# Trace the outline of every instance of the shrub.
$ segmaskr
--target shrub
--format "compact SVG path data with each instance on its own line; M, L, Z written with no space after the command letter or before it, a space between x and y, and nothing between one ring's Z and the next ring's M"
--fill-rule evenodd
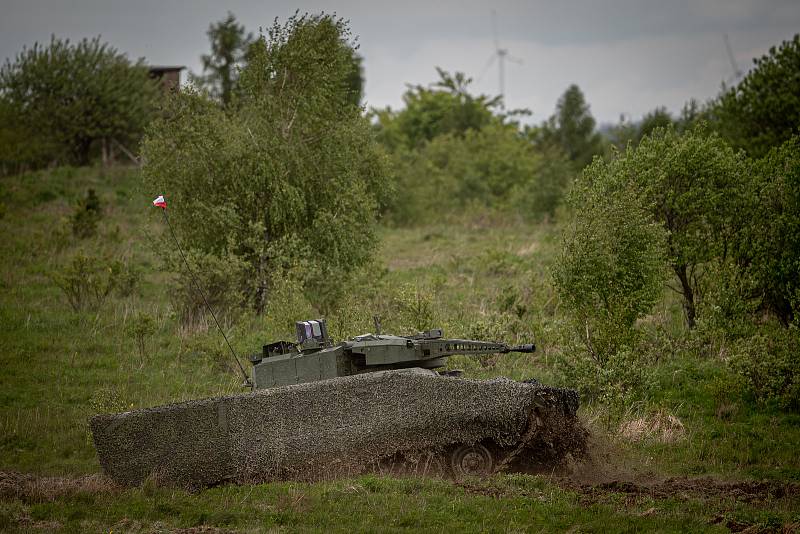
M145 312L139 312L132 317L126 327L127 334L133 338L140 357L140 361L144 362L146 358L146 354L147 342L156 331L156 322L152 315Z
M653 222L643 201L630 183L619 179L619 161L606 163L598 158L584 172L571 197L576 213L564 236L562 248L553 268L554 283L561 299L578 324L584 344L590 354L600 365L621 346L626 346L631 338L633 323L650 310L660 296L664 279L664 230Z
M393 297L392 308L391 326L399 332L411 333L423 331L436 327L435 322L434 299L432 290L416 285L406 285L401 287Z
M660 224L667 233L668 239L662 241L663 253L675 277L678 290L682 295L687 325L693 329L696 319L696 297L704 264L719 259L725 259L737 235L749 222L749 214L744 187L749 180L750 165L743 153L737 153L717 135L706 131L704 127L697 127L681 135L672 128L657 128L635 147L630 147L614 164L614 172L623 180L629 180L643 197L646 206L653 220Z
M586 351L573 346L557 359L558 366L563 374L564 381L569 387L577 389L583 398L597 401L605 404L612 408L617 408L629 404L649 387L652 381L645 357L637 346L627 347L620 347L613 353L608 355L602 364L587 355Z
M222 258L216 255L208 254L195 250L186 250L185 254L188 266L180 259L173 257L166 258L169 267L178 273L171 296L173 306L176 310L183 326L190 329L198 326L209 313L206 304L206 300L218 319L224 321L226 317L235 316L240 310L245 299L240 283L246 269L245 263L239 258L233 255Z
M138 280L138 276L132 273L131 268L121 261L79 253L74 256L70 262L57 271L50 274L50 278L64 293L70 305L75 312L86 311L96 311L100 309L109 295L113 292L118 291L129 294Z
M498 119L479 130L469 130L462 135L450 134L438 136L415 150L398 150L393 155L398 184L397 189L403 192L388 208L392 222L403 225L417 224L440 220L445 216L478 207L485 208L513 208L528 219L537 220L552 216L561 199L572 172L568 163L554 151L548 151L543 157L534 147L530 141L522 137L514 124L502 124Z
M730 360L731 368L741 376L747 389L760 404L775 404L783 409L796 412L800 411L800 353L797 349L800 345L800 329L796 326L785 328L765 326L757 334L736 344L734 356Z
M751 214L738 236L736 258L743 271L752 278L754 287L753 293L760 296L759 303L777 315L784 324L789 324L797 315L800 308L800 218L800 136L795 136L782 145L771 150L763 159L756 162L754 177L750 184L749 197L755 199Z
M652 220L646 205L632 183L619 173L620 160L607 163L597 158L585 171L569 198L575 210L574 219L566 230L561 251L553 267L554 284L561 300L571 315L573 330L573 342L582 348L569 350L563 361L565 371L585 393L597 397L626 395L641 383L640 369L642 362L638 362L636 320L648 313L660 296L665 278L664 230Z
M85 198L79 201L71 218L72 231L75 236L81 238L87 238L96 235L97 224L101 217L101 209L100 200L93 189L89 189Z

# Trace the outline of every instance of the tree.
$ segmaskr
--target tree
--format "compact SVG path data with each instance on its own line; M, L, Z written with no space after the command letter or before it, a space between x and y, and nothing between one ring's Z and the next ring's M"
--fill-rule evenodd
M207 33L211 46L211 53L202 55L203 75L194 77L195 81L200 85L208 89L210 94L221 101L225 105L229 104L233 95L240 69L246 61L249 49L253 42L253 35L245 32L244 26L237 23L233 13L228 12L227 18L210 25Z
M360 106L363 99L364 86L363 63L363 59L357 52L355 47L351 47L351 67L350 72L347 78L347 83L349 91L351 103L356 106Z
M551 118L531 133L539 145L558 147L577 167L582 168L590 162L593 156L602 152L602 138L595 130L596 123L590 112L589 106L585 101L584 96L579 87L573 83L558 100L556 112Z
M88 164L91 150L96 141L114 139L120 142L137 142L145 126L152 117L159 92L156 82L149 79L147 69L141 60L134 64L113 48L101 42L99 37L82 40L75 44L52 37L48 47L35 43L31 49L24 48L12 64L8 59L0 71L0 92L4 100L28 127L35 131L54 147L52 158L68 158L79 164Z
M773 149L755 165L754 178L748 190L748 198L753 200L752 215L737 236L738 245L736 252L738 262L745 272L752 276L763 306L777 315L786 326L797 317L800 310L800 216L800 137L795 136L779 147Z
M676 291L682 295L687 324L693 329L696 319L696 304L702 265L707 262L728 256L736 235L745 223L741 218L746 212L742 185L748 182L749 164L744 154L736 152L716 134L708 134L704 127L699 127L680 135L672 127L655 129L635 147L631 146L614 163L614 171L620 181L632 181L642 194L654 220L660 224L667 233L665 256L679 284Z
M654 131L657 128L663 128L676 125L672 116L666 108L666 107L661 106L647 113L642 119L639 125L637 135L637 142Z
M403 97L405 108L397 113L388 109L376 111L379 125L379 137L388 148L393 149L400 147L411 149L419 147L438 136L450 133L463 137L468 130L480 130L494 119L493 111L500 103L500 97L492 98L486 95L475 96L468 92L468 87L472 80L459 72L451 74L437 67L437 72L440 79L428 88L418 85L409 87Z
M277 22L254 45L239 80L239 96L223 109L197 92L185 91L172 101L165 117L154 124L144 144L146 160L142 175L154 192L164 192L170 201L173 224L180 238L191 251L244 267L231 274L257 312L264 312L276 280L287 277L301 281L310 300L321 307L330 307L355 269L370 260L375 243L375 217L390 193L384 156L373 138L370 125L353 102L348 83L352 62L350 34L344 21L327 15L294 15L284 25Z
M773 147L777 146L797 134L800 123L800 34L796 34L792 40L783 42L778 48L771 47L768 54L754 60L754 67L738 85L723 93L710 113L716 121L716 127L735 147L745 149L751 156L762 157Z

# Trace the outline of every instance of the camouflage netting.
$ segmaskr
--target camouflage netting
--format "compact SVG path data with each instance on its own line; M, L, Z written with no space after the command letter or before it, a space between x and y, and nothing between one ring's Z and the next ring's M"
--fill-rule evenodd
M195 401L91 418L91 428L102 467L115 481L127 485L138 484L150 476L160 482L188 486L205 486L224 482L316 477L358 473L376 461L404 451L442 450L455 443L472 444L489 440L499 448L520 453L525 445L526 456L552 460L583 446L584 433L575 417L578 402L576 392L503 379L477 380L443 377L429 371L407 370L357 375L318 382L257 391L247 394Z

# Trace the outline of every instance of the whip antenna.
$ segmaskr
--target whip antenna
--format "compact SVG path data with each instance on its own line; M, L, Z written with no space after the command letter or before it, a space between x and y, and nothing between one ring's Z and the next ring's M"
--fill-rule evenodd
M206 307L223 337L236 363L244 378L244 386L251 387L253 385L243 367L238 357L214 313L207 299L190 266L175 234L167 214L167 204L162 194L153 201L154 206L161 208L164 218L185 265L198 292L201 296Z

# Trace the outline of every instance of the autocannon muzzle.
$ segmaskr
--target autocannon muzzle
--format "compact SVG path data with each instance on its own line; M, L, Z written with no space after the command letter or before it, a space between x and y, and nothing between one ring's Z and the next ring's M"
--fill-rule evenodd
M506 352L533 353L536 349L535 344L531 343L532 344L525 344L513 346L509 347Z

